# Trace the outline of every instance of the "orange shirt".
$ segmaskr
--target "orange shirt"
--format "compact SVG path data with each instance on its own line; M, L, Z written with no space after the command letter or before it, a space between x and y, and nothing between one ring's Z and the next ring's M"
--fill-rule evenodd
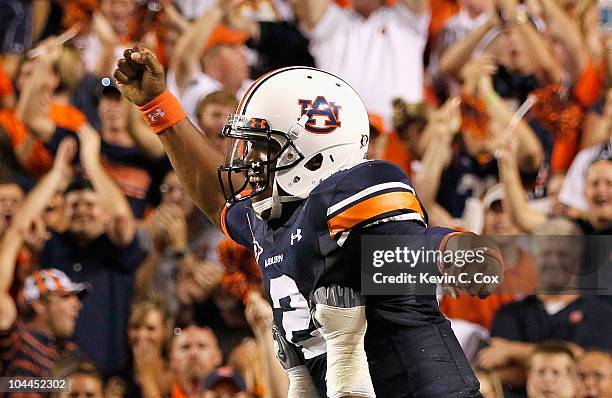
M0 123L8 133L12 140L15 153L24 151L24 166L27 172L32 176L39 177L43 175L50 169L53 160L51 155L44 146L43 142L33 137L30 133L25 125L17 118L14 110L5 109L0 111Z
M70 104L52 103L50 109L50 114L49 116L58 127L75 132L79 130L87 121L86 116L77 108Z

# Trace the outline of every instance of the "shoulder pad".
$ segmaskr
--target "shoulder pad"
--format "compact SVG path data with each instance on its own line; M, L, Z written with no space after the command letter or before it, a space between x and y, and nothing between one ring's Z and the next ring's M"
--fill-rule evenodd
M397 220L414 220L426 225L426 215L406 174L398 167L391 163L380 161L369 161L357 165L349 169L336 173L320 184L311 194L319 194L325 199L327 223L330 235L334 237L357 227L363 227L377 222Z

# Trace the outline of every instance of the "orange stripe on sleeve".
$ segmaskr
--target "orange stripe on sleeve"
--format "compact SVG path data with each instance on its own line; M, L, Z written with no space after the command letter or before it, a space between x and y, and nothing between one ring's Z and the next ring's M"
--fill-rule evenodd
M397 210L412 210L418 213L422 219L425 219L423 211L415 195L409 192L391 192L379 195L358 203L339 214L328 220L328 228L332 237L339 233L347 230L362 222L384 213Z
M234 241L229 234L226 223L226 217L229 206L225 205L224 205L220 215L220 223L221 229L224 235L233 242Z

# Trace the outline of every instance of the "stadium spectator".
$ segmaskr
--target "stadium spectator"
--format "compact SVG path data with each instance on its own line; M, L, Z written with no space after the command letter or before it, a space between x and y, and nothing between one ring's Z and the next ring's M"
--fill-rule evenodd
M400 97L409 102L420 102L423 98L424 72L423 55L427 39L427 31L429 19L429 8L427 0L398 0L394 6L387 6L383 0L353 0L351 9L343 9L330 0L307 0L296 6L295 10L298 17L309 31L310 50L318 67L340 76L359 92L369 112L382 116L386 128L392 128L392 98ZM410 47L404 44L411 43Z
M569 345L558 342L551 341L544 342L535 347L528 360L527 387L527 398L534 398L557 397L560 398L574 398L576 393L576 362L574 353Z
M458 42L460 42L470 33L476 29L489 29L497 23L497 17L493 11L493 2L489 0L459 0L460 12L447 20L441 30L436 37L430 56L430 61L427 71L431 82L436 90L438 97L444 99L452 95L456 95L459 90L459 83L445 77L440 70L440 57L449 47ZM450 66L446 65L447 71Z
M212 92L204 97L198 104L196 110L196 115L199 127L205 135L213 140L222 151L226 146L226 142L220 134L227 120L227 116L234 113L238 107L238 102L234 93L226 90L222 90Z
M123 106L109 76L129 41L151 48L168 70L168 82L201 130L224 148L219 134L249 82L274 68L293 65L316 65L340 74L363 96L371 116L369 157L391 160L407 172L429 214L428 224L455 227L497 235L507 268L501 294L486 299L444 296L440 305L455 327L467 326L469 340L460 340L468 358L476 358L487 370L477 372L483 396L502 396L496 387L495 376L524 397L526 362L544 339L557 338L587 349L612 350L610 296L581 296L582 287L605 293L612 285L612 269L594 261L609 251L606 238L610 233L610 124L612 120L612 36L599 30L597 1L549 0L221 0L0 0L0 288L0 327L1 372L4 377L9 350L26 345L7 347L8 331L25 332L47 345L54 336L42 335L32 328L74 329L74 341L95 360L98 371L79 355L36 369L48 376L61 369L73 383L73 391L53 396L135 397L240 395L285 398L288 379L276 360L270 334L271 306L256 292L261 286L259 270L246 260L252 255L226 245L216 250L222 234L198 211L174 172L168 173L163 150L136 108ZM50 293L28 305L22 301L24 283L50 269L62 270L75 286L87 282L93 286L84 302ZM609 355L591 350L579 358L577 398L604 397L612 393ZM539 238L520 239L512 236L533 233L602 235L584 239L584 256L579 256L574 238L543 237L534 270L522 243L540 243ZM566 373L566 355L539 354L530 362L539 366L545 379L532 383L546 392L547 371ZM172 317L190 325L172 339L200 351L200 361L175 348L172 362L166 346ZM132 215L125 213L125 199L100 188L101 164L127 197L135 216L144 219L137 230ZM222 363L222 353L240 387L224 376L209 392L201 386L207 375ZM101 156L91 156L94 136L78 132L87 123L101 133ZM429 34L430 65L422 64L429 10L433 13ZM54 349L64 355L77 347L63 338ZM492 326L491 345L475 354L487 337ZM104 392L97 371L103 378L114 375ZM423 88L423 80L436 84L434 92ZM562 215L576 222L580 228L554 217ZM160 298L131 299L157 292ZM63 308L68 316L50 316ZM569 377L557 383L562 389Z
M250 360L248 356L245 358L241 356L241 352L237 349L231 354L228 363L232 367L240 372L247 381L248 390L256 396L268 396L272 398L281 398L286 397L288 386L288 377L276 357L276 351L271 333L273 313L270 305L259 292L251 292L248 296L248 300L245 311L245 315L256 339L245 339L242 345L251 345L251 349L242 350L255 355L254 360Z
M442 312L451 319L460 319L481 325L490 330L496 313L502 305L535 292L537 285L537 275L533 259L520 245L520 231L516 225L512 223L508 216L507 203L503 187L498 184L489 189L482 200L484 211L484 224L482 233L493 238L500 248L504 261L505 269L503 282L497 290L495 294L484 299L474 297L467 295L461 295L457 298L445 296L440 305Z
M568 171L559 195L560 202L567 206L577 214L583 217L588 211L589 207L584 194L584 177L588 168L593 161L596 160L600 153L606 148L606 144L599 144L583 149L577 154Z
M204 328L194 325L189 325L185 327L175 329L173 338L170 344L170 366L175 378L175 382L172 387L170 395L171 398L199 398L203 392L203 380L222 364L223 358L217 342L216 335L208 328Z
M501 383L499 379L495 373L487 370L475 368L475 374L478 379L480 383L480 392L484 398L504 398L504 394L503 389Z
M67 391L56 393L50 393L49 398L104 398L104 383L93 363L84 358L80 355L71 353L57 362L51 372L51 376L57 379L64 379L69 387Z
M234 9L234 11L226 13L228 26L235 30L244 32L250 36L246 44L251 49L257 52L257 63L251 66L251 73L260 76L270 71L289 66L315 66L313 58L309 51L309 41L300 30L298 26L299 21L267 20L258 20ZM306 7L300 1L290 0L292 7ZM262 5L255 4L252 8L263 9ZM241 0L234 0L234 4L240 5ZM242 6L249 6L242 2Z
M27 278L20 296L20 316L17 315L17 305L7 292L12 280L13 267L3 264L0 306L0 352L2 377L49 377L51 368L57 360L67 353L77 350L77 346L71 341L81 306L80 300L88 290L84 284L72 282L63 272L56 269L45 269L37 271ZM6 249L6 244L1 245Z
M586 351L579 359L577 368L578 386L578 391L577 398L602 398L612 396L612 357L609 352L597 351Z
M136 10L136 0L100 0L98 3L99 8L91 20L91 32L84 41L83 59L88 70L98 76L110 76L116 64L117 60L121 58L124 49L129 39L129 26Z
M597 234L608 235L612 234L612 153L604 150L596 160L588 167L585 179L585 194L589 209L586 219L582 219L578 220L584 233L587 234Z
M384 127L384 124L381 117L373 114L369 114L370 135L369 140L368 154L367 155L368 159L384 159L386 148L389 142L388 138L389 134Z
M220 281L222 270L218 262L216 246L223 235L199 212L183 187L174 171L170 171L165 177L160 187L162 198L161 204L155 209L145 223L144 227L150 241L149 254L137 272L136 289L141 295L151 291L163 297L169 308L172 317L177 317L180 303L190 306L194 303L203 302L207 300ZM177 284L180 280L180 293L177 297ZM210 307L206 312L212 312ZM214 313L219 314L217 309Z
M239 373L229 367L222 367L217 369L204 380L204 388L206 391L204 394L204 398L252 398L255 396L248 392L245 381Z
M580 184L583 189L587 208L586 212L567 211L568 215L573 215L585 235L609 235L612 231L612 208L610 202L612 182L612 145L603 146L597 146L588 149L577 157L575 169L571 169L568 178L568 184L577 181L577 174L579 169L584 170ZM549 214L528 206L517 170L516 160L513 155L505 150L499 160L501 178L510 195L509 206L513 220L527 232L531 232L546 222ZM567 190L570 185L564 185L559 194L561 202L568 194ZM580 201L572 199L571 204L577 203L581 207ZM584 160L593 157L591 163L587 164ZM574 192L572 198L582 193Z
M251 83L249 79L249 68L244 50L244 44L249 37L244 33L232 30L220 23L223 17L228 11L229 2L219 1L198 18L180 37L175 48L167 77L169 90L176 95L193 123L197 125L196 109L199 102L208 94L216 90L224 89L236 94L240 99Z
M502 306L496 314L491 333L493 337L491 345L480 352L478 364L484 368L498 370L503 384L512 384L515 389L523 385L522 366L534 349L535 345L549 339L555 339L569 342L581 347L591 347L607 350L612 349L612 326L607 320L612 314L612 307L598 297L582 295L578 289L578 271L582 258L580 230L576 224L562 218L554 218L536 230L538 235L548 235L534 238L536 268L538 272L538 285L537 294L529 296L522 300Z
M77 281L88 281L93 287L92 293L83 304L83 310L75 332L75 339L96 364L101 373L106 376L123 368L126 358L125 330L129 303L132 298L134 274L143 257L141 245L135 234L135 222L126 199L104 170L101 163L99 135L89 126L85 126L78 131L80 146L80 162L89 180L78 178L69 185L64 195L69 228L63 232L51 231L50 239L45 243L40 255L41 266L55 266ZM41 203L47 203L59 186L59 180L50 190L36 199Z
M134 107L123 100L119 91L115 86L110 85L102 88L99 95L98 113L101 127L99 134L102 140L101 151L103 156L102 163L105 170L120 188L128 200L134 216L139 219L144 216L149 192L153 184L153 177L157 169L156 161L164 155L160 142L151 133L138 111ZM62 139L75 136L78 129L67 129L54 125L53 132L44 139L46 145L53 154L56 150L57 146Z
M169 315L166 303L160 297L152 295L136 298L131 306L127 329L127 340L130 347L130 365L119 375L112 377L109 383L122 386L122 394L127 397L157 397L166 396L172 384L172 375L169 368L168 359L168 346L172 321Z

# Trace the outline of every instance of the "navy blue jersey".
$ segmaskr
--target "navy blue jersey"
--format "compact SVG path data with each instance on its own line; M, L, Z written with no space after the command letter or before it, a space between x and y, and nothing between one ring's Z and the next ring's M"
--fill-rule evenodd
M395 165L380 161L368 161L338 172L320 183L304 201L292 204L293 210L277 227L258 218L249 200L239 202L225 210L222 223L227 234L238 243L252 249L262 272L264 286L273 307L275 324L284 331L287 339L300 347L307 360L325 352L324 341L311 320L309 301L310 295L316 288L334 283L360 290L359 251L354 245L355 236L365 230L380 230L381 225L394 225L393 234L439 233L440 239L450 230L426 228L427 217L405 173Z

